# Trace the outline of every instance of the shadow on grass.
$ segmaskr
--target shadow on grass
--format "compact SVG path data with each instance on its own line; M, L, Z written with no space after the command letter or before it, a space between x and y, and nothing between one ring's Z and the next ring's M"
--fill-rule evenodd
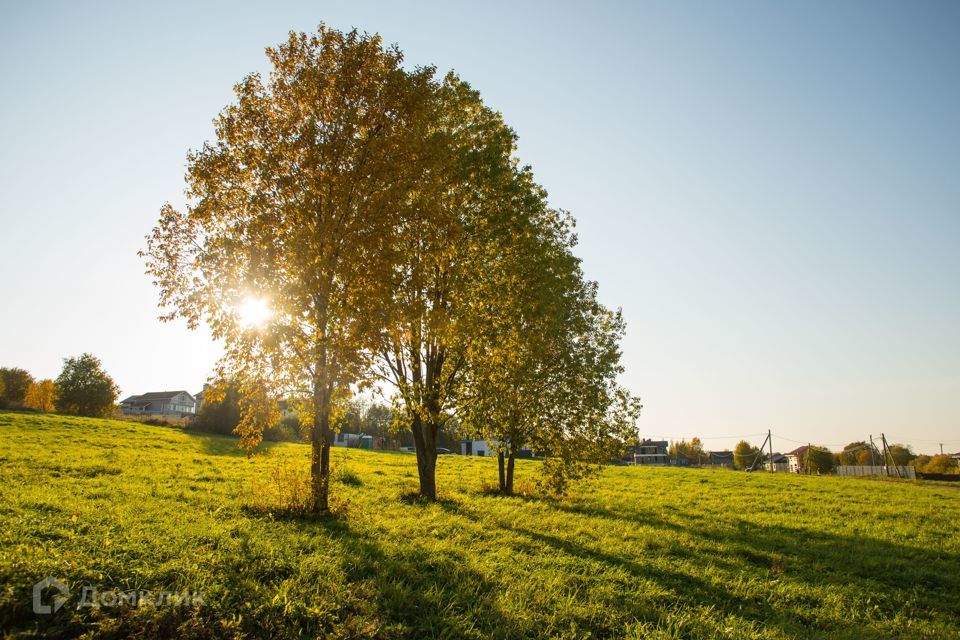
M650 557L624 555L613 550L569 539L553 531L542 531L458 506L450 511L484 525L512 532L560 556L588 561L610 569L628 572L632 578L652 581L672 594L669 608L709 607L719 615L733 616L768 630L777 629L790 638L828 631L835 637L862 638L889 638L889 632L870 626L881 622L895 628L898 618L931 619L949 629L960 616L960 557L957 553L883 540L793 527L765 526L738 519L728 526L707 525L701 517L679 514L680 523L662 519L653 510L613 511L596 505L556 503L550 505L562 512L620 522L627 520L704 541L716 549L705 562L728 576L719 582L695 574L684 566L695 553L675 544L666 546L666 554L655 548ZM833 595L819 588L854 590L873 607L866 619L838 619L823 612L835 604ZM653 608L641 601L624 599L615 605L637 620L658 626L666 624L663 608ZM789 595L768 596L762 586L739 595L725 585L736 584L744 577L770 580L770 586L781 583L796 585ZM673 540L682 546L682 537Z
M338 615L343 624L335 629L337 635L406 638L516 637L512 632L517 626L500 608L496 599L500 586L472 568L472 564L463 552L438 553L414 540L386 545L364 532L353 529L348 518L321 518L296 522L307 533L315 532L314 527L321 527L339 548L346 586ZM363 624L363 629L351 628L351 624Z

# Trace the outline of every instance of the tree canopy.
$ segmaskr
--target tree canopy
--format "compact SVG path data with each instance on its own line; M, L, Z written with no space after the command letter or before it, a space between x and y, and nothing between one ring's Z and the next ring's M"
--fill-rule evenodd
M242 444L252 449L279 416L276 399L291 398L310 423L313 510L328 510L329 448L350 396L379 378L395 388L396 416L412 432L417 448L421 495L434 499L437 434L446 422L496 391L484 383L498 365L509 380L530 376L526 390L547 389L526 403L529 415L536 414L539 443L560 458L567 448L599 460L631 426L639 406L617 383L623 319L596 302L596 285L585 281L572 254L567 220L546 207L545 193L513 155L516 135L470 86L451 73L440 80L432 67L405 68L398 47L384 47L379 36L321 27L314 34L292 33L284 44L266 50L272 69L266 78L254 72L235 86L236 99L215 120L215 139L187 156L188 205L181 211L166 204L142 254L159 290L164 319L184 318L191 328L205 322L226 347L215 376L238 382ZM489 419L481 430L494 437L498 422Z
M91 417L103 417L112 413L120 389L103 369L100 360L92 354L85 353L77 357L64 359L64 366L56 381L57 394L55 405L59 413Z

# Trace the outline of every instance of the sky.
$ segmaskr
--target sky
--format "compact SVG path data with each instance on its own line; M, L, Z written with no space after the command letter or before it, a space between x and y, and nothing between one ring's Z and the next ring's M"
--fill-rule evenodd
M742 435L757 445L769 429L780 452L811 442L835 447L882 433L921 452L960 451L960 56L960 4L953 2L553 2L261 2L63 3L3 1L0 9L0 366L22 366L38 377L56 377L64 357L92 351L127 394L169 389L200 390L221 350L205 331L157 321L157 293L137 256L165 201L183 206L185 154L212 137L212 118L232 100L232 86L250 71L267 71L263 48L283 41L289 30L310 31L320 23L378 33L404 50L408 64L457 70L519 134L519 156L549 193L550 204L575 214L585 273L598 282L603 303L622 309L629 328L623 343L624 384L644 402L640 434L671 439L701 437L709 449L731 448Z

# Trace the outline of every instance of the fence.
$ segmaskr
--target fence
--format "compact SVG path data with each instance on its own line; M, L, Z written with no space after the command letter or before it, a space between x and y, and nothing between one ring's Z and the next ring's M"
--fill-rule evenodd
M883 476L900 477L912 479L916 479L916 472L914 466L891 466L887 467L880 465L867 465L863 466L855 465L840 465L835 468L835 474L843 476Z

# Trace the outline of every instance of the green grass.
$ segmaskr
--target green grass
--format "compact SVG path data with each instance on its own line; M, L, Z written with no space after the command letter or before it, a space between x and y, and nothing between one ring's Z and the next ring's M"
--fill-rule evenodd
M960 491L945 487L854 479L660 468L609 468L560 501L528 497L500 498L482 490L496 475L494 460L445 456L439 462L440 503L424 504L403 498L417 487L413 455L335 449L333 492L340 502L337 518L285 517L248 508L265 500L262 485L278 465L307 469L307 446L277 443L252 460L239 453L236 440L126 422L0 413L0 629L8 636L164 637L509 638L946 638L960 635ZM75 608L82 585L124 589L204 590L206 603L201 607ZM70 584L72 598L56 615L38 616L31 612L31 586L49 574ZM518 483L531 484L538 462L518 462Z

